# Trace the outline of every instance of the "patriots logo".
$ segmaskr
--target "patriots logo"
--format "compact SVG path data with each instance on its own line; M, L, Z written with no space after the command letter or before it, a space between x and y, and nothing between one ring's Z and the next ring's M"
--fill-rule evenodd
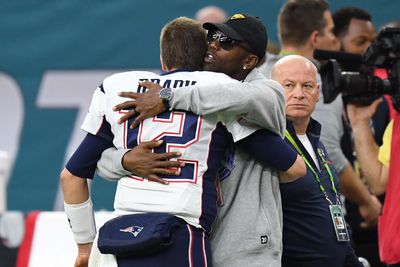
M144 227L136 226L129 226L131 227L127 227L119 230L121 232L131 233L135 237L137 237L141 231L142 231Z

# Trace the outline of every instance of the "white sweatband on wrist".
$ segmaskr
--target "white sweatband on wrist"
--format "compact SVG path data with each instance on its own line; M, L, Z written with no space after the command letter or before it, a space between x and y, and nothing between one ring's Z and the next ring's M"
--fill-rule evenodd
M75 240L77 244L92 243L96 235L96 228L94 216L93 205L90 197L88 200L82 203L78 204L68 204L64 202L64 208Z

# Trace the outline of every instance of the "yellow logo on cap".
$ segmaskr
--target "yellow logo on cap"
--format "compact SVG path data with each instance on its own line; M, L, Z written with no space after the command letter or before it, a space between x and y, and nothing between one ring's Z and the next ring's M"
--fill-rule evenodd
M234 14L230 19L230 20L239 19L243 19L246 17L242 14Z

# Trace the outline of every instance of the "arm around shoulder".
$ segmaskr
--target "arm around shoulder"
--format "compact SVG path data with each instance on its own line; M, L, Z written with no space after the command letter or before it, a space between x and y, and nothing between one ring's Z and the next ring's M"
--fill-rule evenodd
M221 114L224 121L236 120L242 118L260 127L265 128L282 136L285 128L284 98L282 89L278 82L269 80L260 74L256 79L242 82L216 83L208 85L198 85L174 89L170 105L172 109L181 109L193 112L201 115L205 115L217 112Z
M100 159L97 163L97 167L96 171L98 175L107 180L113 181L117 181L123 177L131 174L131 172L125 169L122 164L123 158L126 153L130 151L130 149L122 149L110 148L103 151Z
M266 130L258 130L251 135L237 142L238 146L242 147L247 152L252 155L256 159L265 165L277 169L280 173L280 178L281 182L290 182L305 175L307 170L304 160L297 153L286 141L276 134Z
M285 183L292 182L306 175L307 169L306 165L303 158L299 155L297 155L295 162L292 164L290 168L286 171L285 172L281 171L279 173L280 182Z

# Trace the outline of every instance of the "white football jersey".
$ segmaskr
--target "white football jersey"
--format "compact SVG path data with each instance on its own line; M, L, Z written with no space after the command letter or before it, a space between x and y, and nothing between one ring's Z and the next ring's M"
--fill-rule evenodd
M144 93L145 89L138 85L139 81L147 80L158 83L163 87L175 88L190 85L206 85L222 83L238 83L224 74L201 71L194 72L184 71L176 71L161 75L150 72L133 71L113 75L105 79L103 83L95 92L87 115L82 126L82 129L95 135L100 133L99 129L108 123L111 130L114 146L118 148L132 148L142 142L163 139L163 145L153 150L158 153L178 151L183 155L177 160L185 163L179 176L162 177L170 182L169 185L164 185L135 176L123 177L118 183L114 205L117 215L148 212L167 212L175 215L183 219L190 224L209 231L217 213L215 178L222 159L224 159L227 148L233 143L231 137L221 123L225 124L234 137L240 135L239 139L243 138L243 127L239 126L236 121L228 121L223 114L215 114L204 116L199 116L189 112L181 111L167 111L152 118L145 119L135 130L129 127L134 118L122 124L116 122L126 111L114 112L112 107L127 100L120 97L116 93L123 91L129 91ZM253 130L249 130L245 135L251 134Z

